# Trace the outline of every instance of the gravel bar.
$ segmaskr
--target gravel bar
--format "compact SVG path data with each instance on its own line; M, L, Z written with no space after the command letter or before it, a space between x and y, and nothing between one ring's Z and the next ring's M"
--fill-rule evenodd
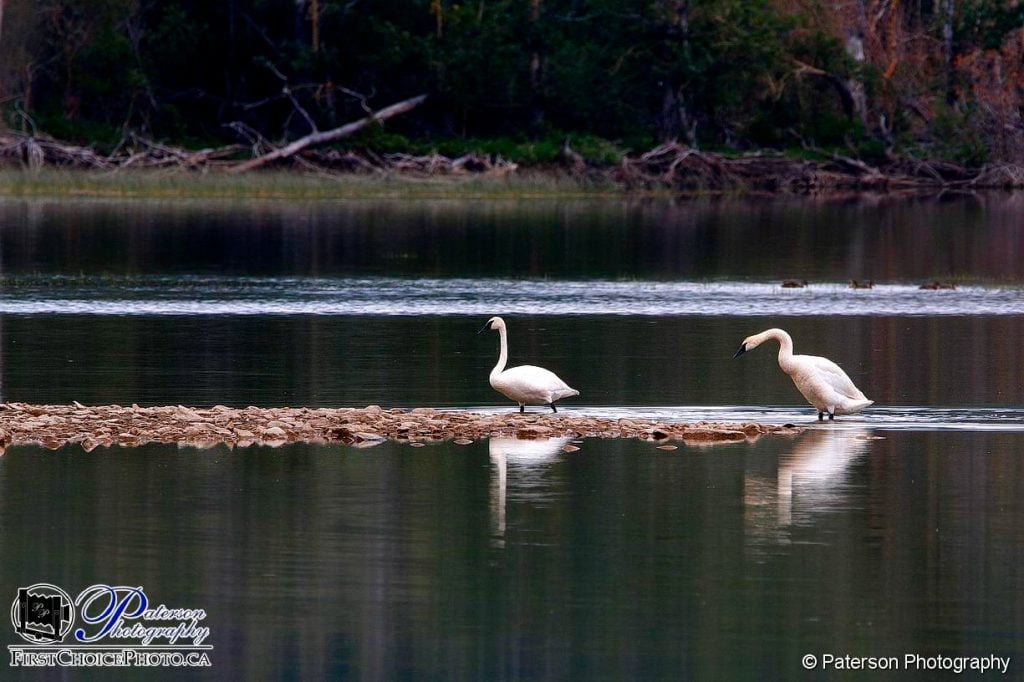
M220 405L209 408L174 406L149 407L109 405L88 407L77 402L67 405L0 404L0 450L13 445L40 445L51 450L78 443L87 453L100 446L133 447L149 443L167 443L201 447L225 444L229 446L278 445L294 442L311 443L336 443L366 446L389 440L413 444L451 440L463 444L485 437L513 437L523 439L539 439L555 437L637 439L662 442L709 443L748 440L771 434L789 435L799 433L798 427L747 423L724 423L712 422L678 423L641 419L611 419L543 413L510 413L490 414L429 408L386 409L373 405L363 408L231 408Z

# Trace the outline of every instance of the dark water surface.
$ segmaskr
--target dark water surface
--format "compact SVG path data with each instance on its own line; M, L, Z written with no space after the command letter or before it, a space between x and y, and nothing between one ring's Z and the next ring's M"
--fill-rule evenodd
M1024 573L1024 434L917 432L870 440L871 431L825 429L788 439L664 452L641 442L589 441L569 455L554 444L500 440L411 448L387 443L370 450L336 447L193 451L159 446L107 451L13 449L0 462L0 584L14 586L45 580L70 587L102 582L140 586L174 604L200 605L210 613L213 672L239 679L320 679L350 675L373 679L404 677L496 679L784 678L797 676L802 654L902 655L909 652L1020 655ZM40 505L40 490L55 486L63 492Z
M76 592L94 583L141 585L160 603L208 610L214 679L424 678L431 679L778 679L799 677L802 655L1010 655L1012 677L1024 670L1024 196L988 195L914 200L667 202L570 201L265 204L0 200L0 399L40 403L435 407L510 410L486 382L497 355L497 337L475 333L492 313L507 316L512 363L542 363L582 392L562 408L569 414L809 424L800 437L662 452L649 443L587 440L567 454L561 442L483 440L467 445L185 449L162 446L104 450L10 448L0 459L0 595L43 581ZM840 363L876 405L857 416L819 426L768 347L731 360L742 338L775 325L790 331L798 352L825 355ZM921 291L918 284L935 279L957 281L954 291ZM807 289L781 289L782 279L810 279ZM848 289L849 279L876 279L872 290ZM3 665L1 677L38 678Z
M372 403L388 407L504 405L508 402L491 389L486 379L499 354L497 334L476 335L487 316L390 317L386 316L175 316L171 317L31 315L2 317L2 395L5 400L45 403L137 404L365 406ZM582 393L565 406L750 405L800 405L803 400L777 365L776 351L767 346L735 360L730 358L745 336L779 325L792 333L797 352L824 355L841 364L866 394L881 405L950 407L963 406L1024 406L1024 315L917 317L785 317L508 316L511 365L528 363L546 365Z

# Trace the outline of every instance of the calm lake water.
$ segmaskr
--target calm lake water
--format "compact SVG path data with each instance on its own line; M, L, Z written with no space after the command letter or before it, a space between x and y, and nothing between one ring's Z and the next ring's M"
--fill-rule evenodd
M571 201L266 204L0 200L0 399L42 403L438 407L513 410L487 383L498 338L475 333L492 313L507 318L513 364L537 361L582 391L563 411L604 416L768 421L812 426L798 437L664 452L645 442L587 440L565 454L562 441L483 440L465 445L186 449L162 446L104 450L10 448L0 461L0 594L43 581L77 592L92 584L141 585L159 603L208 610L213 678L770 679L797 677L803 655L1010 655L1012 676L1024 669L1024 196L990 195L917 200L666 202ZM840 363L876 404L861 415L819 426L767 347L732 361L741 339L773 325L790 330L798 352L826 355ZM921 291L920 282L956 280L956 291ZM781 289L785 278L807 278L806 289ZM849 279L876 280L871 290L848 289ZM14 678L37 679L39 672L5 668Z

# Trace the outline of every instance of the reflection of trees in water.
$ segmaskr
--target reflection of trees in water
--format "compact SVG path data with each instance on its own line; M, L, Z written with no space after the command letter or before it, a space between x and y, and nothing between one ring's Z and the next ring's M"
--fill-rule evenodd
M361 272L417 273L441 276L546 274L556 269L565 277L616 277L625 271L639 276L726 277L738 274L772 281L791 274L816 282L868 278L881 282L922 280L952 273L994 281L1024 281L1024 241L1018 228L1024 197L1019 193L1007 196L995 194L946 201L858 197L857 201L742 200L707 203L558 201L500 202L433 202L369 201L348 205L280 205L203 202L152 205L133 202L8 202L0 207L9 270L92 274L127 271L163 272L181 270L185 260L202 270L245 270L252 273L302 275ZM787 274L765 253L787 253Z
M847 477L849 467L868 450L869 431L861 430L813 429L802 435L791 452L779 456L774 478L749 472L744 479L745 524L750 538L757 544L768 542L788 543L790 529L794 526L813 521L817 514L842 506L849 491Z
M518 498L525 500L542 499L550 489L546 477L550 463L560 455L563 446L571 440L567 437L559 438L526 440L513 438L490 438L489 443L490 459L492 466L490 501L493 533L496 546L503 546L506 527L506 511L509 464L513 473L513 488Z

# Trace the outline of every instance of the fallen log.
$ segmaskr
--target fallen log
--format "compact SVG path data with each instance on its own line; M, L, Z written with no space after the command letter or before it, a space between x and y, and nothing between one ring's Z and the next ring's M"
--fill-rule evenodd
M352 135L374 123L384 121L395 116L408 112L421 104L427 98L425 94L396 103L375 112L364 118L327 131L317 131L298 139L287 145L245 162L228 169L232 172L244 172L258 168L274 161L289 158L309 147L329 143Z

